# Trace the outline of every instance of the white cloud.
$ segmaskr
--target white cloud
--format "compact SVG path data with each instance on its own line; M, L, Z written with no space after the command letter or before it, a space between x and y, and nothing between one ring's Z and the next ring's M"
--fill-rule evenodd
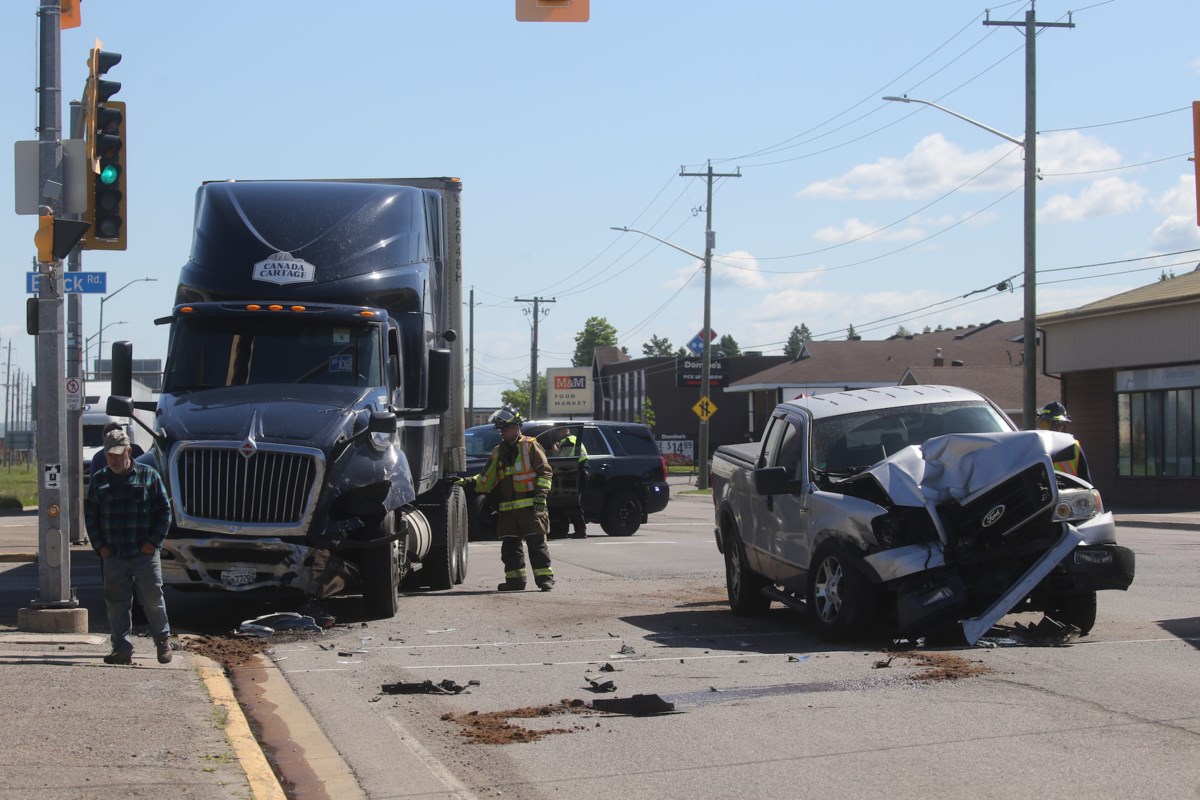
M1153 200L1153 206L1156 211L1167 215L1192 213L1196 211L1197 198L1194 174L1182 174L1176 184Z
M938 133L923 138L907 155L900 158L882 158L872 163L857 165L839 177L809 184L798 192L798 197L873 200L898 198L905 199L922 199L938 195L961 186L964 191L992 191L1019 186L1023 180L1022 156L1009 142L978 150L964 150ZM1086 172L1118 166L1121 160L1119 152L1097 138L1073 131L1043 135L1038 138L1038 168L1044 174L1056 174Z
M1169 252L1200 247L1200 228L1197 217L1197 198L1194 175L1182 175L1177 183L1153 201L1154 210L1165 215L1164 219L1152 233L1150 237L1150 246L1158 251Z
M918 227L892 227L885 230L879 230L879 226L864 222L857 218L851 218L837 226L827 226L814 232L813 237L816 241L829 244L841 244L870 237L877 241L918 241L926 235L925 231Z
M1148 191L1137 183L1117 178L1105 178L1094 182L1082 190L1078 196L1059 194L1051 197L1039 211L1037 217L1039 223L1075 222L1096 217L1127 213L1139 208Z

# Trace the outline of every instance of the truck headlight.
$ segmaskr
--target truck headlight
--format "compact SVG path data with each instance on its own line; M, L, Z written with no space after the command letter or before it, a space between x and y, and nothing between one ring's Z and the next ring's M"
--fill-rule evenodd
M1080 489L1060 489L1059 500L1054 509L1055 518L1060 521L1089 519L1103 512L1103 505L1099 492L1094 489Z

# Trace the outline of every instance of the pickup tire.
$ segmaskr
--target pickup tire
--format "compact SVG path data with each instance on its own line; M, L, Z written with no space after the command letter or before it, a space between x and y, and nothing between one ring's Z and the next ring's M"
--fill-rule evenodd
M724 548L727 592L731 611L737 616L761 616L769 610L772 600L761 592L771 582L749 569L745 550L736 527L732 525L725 533L726 544Z
M873 607L874 588L853 562L853 557L846 545L839 541L831 539L819 546L808 572L806 598L809 614L818 635L829 641L843 640L864 631Z
M631 536L640 528L642 514L642 506L636 495L631 489L623 488L616 490L610 495L602 513L601 526L606 534L612 536Z
M388 619L394 616L398 609L399 576L401 540L393 540L386 545L364 551L360 566L364 606L369 616L375 618ZM391 536L395 529L395 515L389 511L376 525L371 538Z
M1079 594L1063 594L1051 598L1049 606L1045 612L1047 616L1059 622L1072 625L1079 629L1081 634L1088 634L1094 626L1097 613L1097 593L1093 591Z

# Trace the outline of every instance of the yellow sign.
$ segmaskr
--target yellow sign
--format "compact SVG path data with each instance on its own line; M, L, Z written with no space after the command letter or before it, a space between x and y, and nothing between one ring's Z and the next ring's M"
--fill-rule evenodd
M710 417L716 413L717 408L707 396L703 396L692 408L695 414L703 421L707 421Z

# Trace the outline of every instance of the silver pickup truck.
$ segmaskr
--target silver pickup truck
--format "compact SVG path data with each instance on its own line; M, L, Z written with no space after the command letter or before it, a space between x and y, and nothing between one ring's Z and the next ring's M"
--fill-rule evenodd
M990 400L970 390L941 386L897 386L803 397L777 405L760 444L726 445L716 450L711 469L718 549L724 554L729 602L735 615L765 614L773 600L807 609L818 634L830 641L877 632L910 637L958 626L972 645L1008 612L1039 611L1086 634L1095 625L1097 590L1129 588L1134 574L1134 552L1117 544L1112 514L1104 511L1099 492L1081 478L1054 469L1078 447L1071 435L1046 431L1020 431Z

